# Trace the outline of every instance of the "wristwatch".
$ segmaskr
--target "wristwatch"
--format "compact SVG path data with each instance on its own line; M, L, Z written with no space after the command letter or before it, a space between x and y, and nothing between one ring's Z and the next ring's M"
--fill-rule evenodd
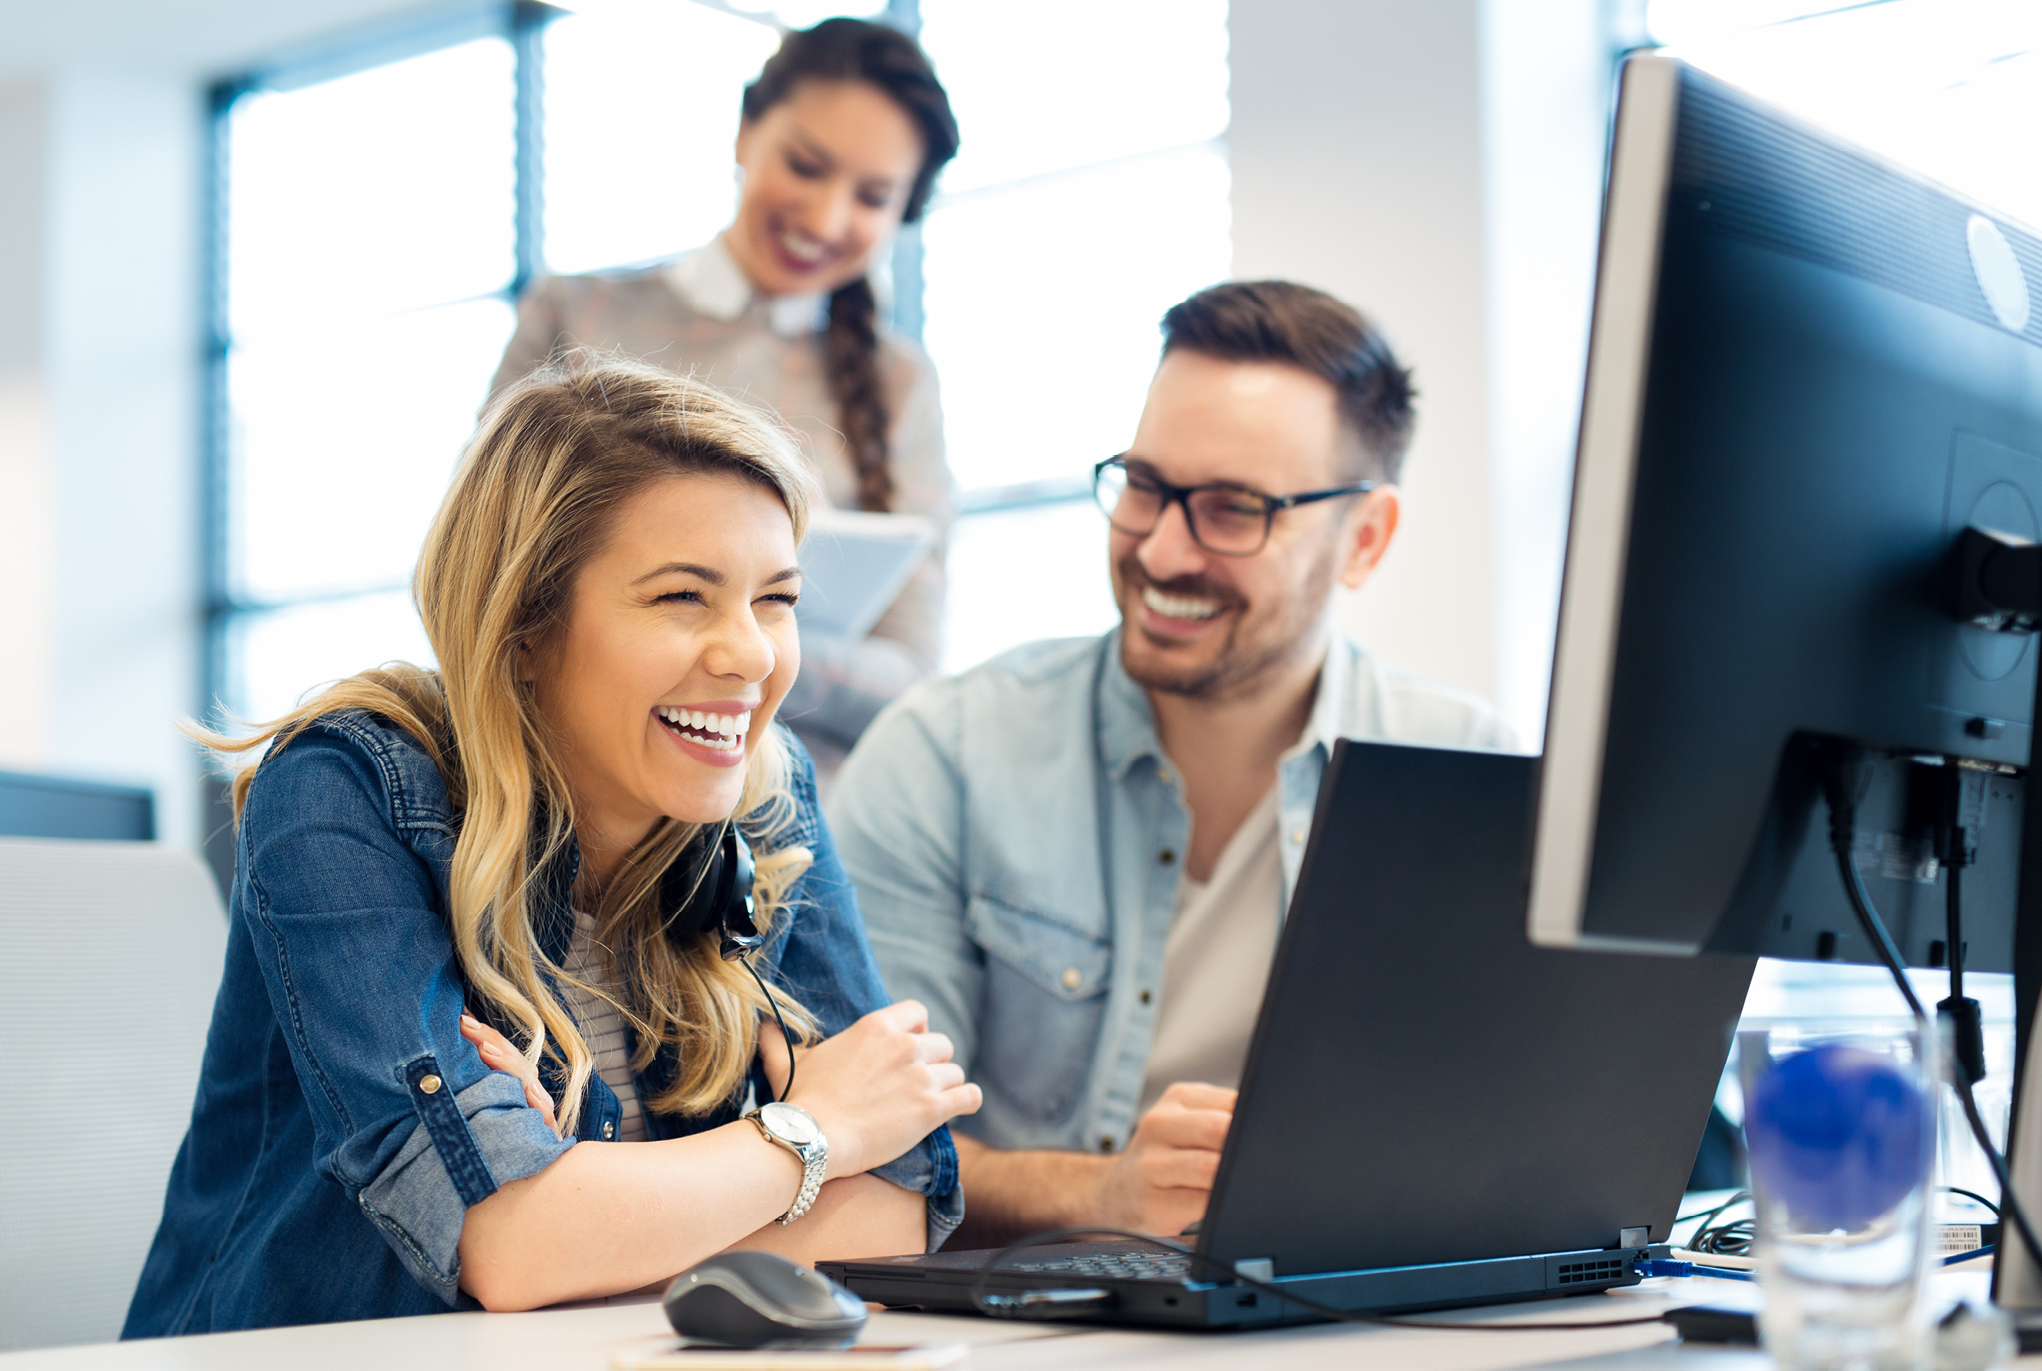
M808 1213L823 1182L827 1164L828 1142L815 1118L803 1108L783 1102L772 1102L744 1116L756 1125L767 1140L793 1153L804 1165L804 1175L798 1192L791 1206L776 1222L786 1226Z

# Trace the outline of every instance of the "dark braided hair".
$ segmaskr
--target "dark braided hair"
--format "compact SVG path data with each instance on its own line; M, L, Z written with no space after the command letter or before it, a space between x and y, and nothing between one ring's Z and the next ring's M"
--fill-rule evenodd
M744 92L741 109L745 122L755 122L805 80L862 81L884 91L914 120L924 139L925 154L901 214L904 224L917 222L926 208L937 173L956 154L960 139L948 98L925 55L912 38L889 26L848 18L832 18L807 29L786 32L778 50ZM826 371L857 478L859 508L876 511L890 509L894 489L889 460L890 407L881 382L876 300L867 278L862 274L830 295L828 327L823 338Z

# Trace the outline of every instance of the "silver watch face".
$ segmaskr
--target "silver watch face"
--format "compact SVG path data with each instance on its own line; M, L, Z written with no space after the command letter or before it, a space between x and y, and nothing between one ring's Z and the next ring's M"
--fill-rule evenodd
M798 1148L810 1145L820 1137L820 1128L812 1116L799 1107L780 1102L765 1104L759 1111L761 1120L775 1136Z

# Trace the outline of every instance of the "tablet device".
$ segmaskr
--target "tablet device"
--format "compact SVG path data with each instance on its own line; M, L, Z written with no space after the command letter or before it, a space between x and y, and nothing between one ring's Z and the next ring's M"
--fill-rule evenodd
M862 639L892 602L936 541L936 524L922 516L822 508L813 512L799 555L805 579L796 615L804 630Z

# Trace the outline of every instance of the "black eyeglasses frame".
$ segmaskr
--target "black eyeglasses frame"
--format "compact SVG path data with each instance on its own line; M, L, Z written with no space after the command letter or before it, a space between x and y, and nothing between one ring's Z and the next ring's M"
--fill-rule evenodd
M1182 509L1188 531L1200 547L1215 555L1238 557L1255 556L1267 547L1276 516L1288 509L1332 499L1368 493L1380 487L1380 481L1363 481L1348 485L1288 495L1271 495L1247 486L1229 482L1219 482L1179 487L1147 469L1143 478L1157 486L1163 497L1154 522L1147 530L1130 529L1116 523L1101 497L1101 483L1109 467L1131 474L1124 452L1098 462L1093 469L1094 504L1105 514L1111 527L1134 538L1151 535L1173 503ZM1211 489L1249 495L1265 503L1263 535L1252 550L1232 551L1211 547L1200 534L1189 497Z

